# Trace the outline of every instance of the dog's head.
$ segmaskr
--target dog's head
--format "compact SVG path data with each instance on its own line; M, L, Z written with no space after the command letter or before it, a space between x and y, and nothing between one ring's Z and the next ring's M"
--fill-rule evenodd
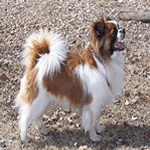
M100 21L94 22L92 26L92 35L91 44L90 44L92 48L97 55L101 54L104 58L107 58L111 56L114 52L115 51L123 51L126 47L123 43L122 41L125 37L125 29L119 26L116 21L108 20L104 21L103 17Z

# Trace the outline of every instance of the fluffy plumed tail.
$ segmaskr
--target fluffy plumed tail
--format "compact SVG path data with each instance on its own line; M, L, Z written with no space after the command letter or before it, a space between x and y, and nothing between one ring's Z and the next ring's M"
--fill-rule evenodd
M24 46L25 48L23 52L23 63L26 67L27 70L33 70L33 69L37 72L37 76L38 80L42 80L43 76L48 74L49 73L52 77L54 73L55 72L59 72L60 70L61 65L63 62L67 57L68 50L64 47L66 47L66 43L59 35L52 32L49 32L41 30L39 33L34 33L27 38L26 43Z

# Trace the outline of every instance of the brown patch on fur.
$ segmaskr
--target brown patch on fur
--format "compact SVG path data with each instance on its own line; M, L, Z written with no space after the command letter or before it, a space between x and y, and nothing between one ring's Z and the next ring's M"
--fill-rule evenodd
M110 37L113 33L115 26L115 24L113 23L106 23L105 26L105 33L104 40L106 40L110 38Z
M88 63L92 69L95 68L97 68L97 65L93 57L93 55L90 49L88 48L86 49L85 49L82 55L83 61L84 63Z
M94 51L98 58L100 54L103 57L104 61L110 61L111 52L109 51L109 48L110 48L110 41L111 41L112 35L114 31L114 28L115 28L115 24L112 23L105 23L104 20L102 19L99 21L94 22L92 26L92 38L91 38L91 42L89 48L95 51ZM104 26L104 30L106 30L104 31L104 36L102 31L103 31L102 29L103 29L103 27L101 28L101 26ZM98 31L96 31L96 26L100 28L98 28ZM101 32L102 32L102 36L101 36ZM98 35L97 35L97 32L98 32ZM100 30L100 32L98 32ZM100 49L101 48L101 49Z
M58 96L62 98L66 97L69 101L69 102L73 104L82 106L82 105L86 104L90 104L92 100L92 98L90 94L85 93L83 87L82 83L78 77L71 71L73 71L75 66L80 62L79 56L77 56L77 54L72 53L74 54L70 54L70 58L71 60L65 65L67 66L61 65L61 73L56 73L52 78L48 75L43 77L43 85L47 92L50 92L56 96ZM68 66L70 63L72 66L73 67ZM75 62L75 64L72 63Z
M96 36L95 26L99 24L103 24L104 22L105 21L101 19L100 21L97 21L93 23L92 28L92 36L90 46L91 49L95 51L94 52L97 54L95 55L99 55L99 49L102 38Z
M97 39L95 38L97 37L92 36L92 37L90 45L90 49L91 47L92 51L93 49L97 56L98 54L99 56L99 47L101 40Z
M83 62L79 54L74 52L68 54L67 63L68 72L72 73L77 65L84 63Z
M103 50L101 54L101 55L103 58L105 62L107 62L111 60L110 55L111 57L111 52L109 51L110 45L110 41L112 37L113 39L112 35L114 31L115 25L116 24L110 23L106 23L105 26L105 32L104 41Z
M28 58L27 59L25 74L26 76L25 84L25 88L23 92L24 93L19 93L20 100L24 103L30 104L31 105L33 101L37 96L38 95L38 91L37 82L35 81L37 73L37 72L34 71L34 67L35 67L37 63L37 59L41 56L37 55L40 54L49 53L49 40L48 42L46 38L43 34L43 37L39 39L32 39L32 37L29 37L29 39L32 44L32 46L31 46L27 44L29 43L25 44L26 50L24 51L27 51L24 56L24 59ZM44 33L39 33L42 34Z
M26 74L25 90L24 90L22 94L21 92L21 97L20 97L21 99L20 100L24 102L22 103L26 103L31 105L35 98L37 97L38 93L37 82L36 84L35 80L37 73L36 73L32 70Z
M28 50L29 48L28 53L27 52L24 56L24 58L28 58L27 67L26 67L29 71L30 69L32 70L35 66L37 64L37 60L40 56L38 55L41 54L49 53L49 41L47 41L44 37L39 40L31 39L30 40L32 44L32 46L31 46L27 44L29 43L25 44L25 46Z
M109 38L105 40L103 47L103 51L101 51L101 55L103 58L105 62L111 61L110 60L110 58L111 54L109 50L110 46L109 45L110 43L110 39Z

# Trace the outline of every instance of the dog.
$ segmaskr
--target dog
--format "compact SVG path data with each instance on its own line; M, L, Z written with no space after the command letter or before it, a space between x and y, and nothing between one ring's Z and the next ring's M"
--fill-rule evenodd
M46 135L49 133L49 129L45 127L42 121L42 115L51 109L54 102L62 105L67 108L81 108L82 116L81 115L82 126L85 130L85 132L89 131L90 139L95 142L101 141L100 133L105 130L105 125L99 125L101 109L107 105L113 103L115 100L115 96L121 93L123 86L123 82L124 72L123 68L124 64L123 60L122 51L127 48L122 41L125 37L125 29L119 26L116 21L101 18L101 19L93 23L91 33L91 39L88 46L83 51L81 55L76 52L70 52L66 47L66 42L58 34L51 32L41 30L40 32L31 34L26 40L23 52L23 63L25 66L25 71L24 76L21 81L20 90L16 98L16 103L19 108L19 125L21 132L21 140L28 143L30 139L27 135L27 129L34 120L38 128L42 134Z

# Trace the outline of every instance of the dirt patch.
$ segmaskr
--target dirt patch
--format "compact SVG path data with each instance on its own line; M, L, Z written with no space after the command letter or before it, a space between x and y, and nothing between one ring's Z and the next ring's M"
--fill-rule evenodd
M144 11L150 8L150 0L139 0L138 2L135 0L110 0L104 1L94 0L72 0L54 0L56 1L42 0L37 1L33 0L1 0L0 3L0 149L30 149L77 149L81 150L86 149L106 149L118 149L122 150L139 149L150 149L150 24L129 21L127 22L118 20L118 13L121 11L133 10L138 11ZM94 143L90 141L88 134L84 134L84 132L80 126L80 118L75 111L75 113L65 112L58 107L54 106L52 115L45 115L43 119L47 126L51 128L51 132L48 136L44 136L38 133L34 126L31 126L29 130L29 134L33 140L30 144L23 144L20 140L17 118L17 110L14 105L14 100L19 90L20 80L23 74L24 69L21 63L21 56L20 54L25 38L29 36L32 32L36 32L40 28L47 28L61 34L65 38L68 43L68 45L74 52L77 44L81 44L86 45L89 40L90 30L92 22L98 19L101 14L107 15L116 20L123 26L126 28L126 37L125 42L128 48L124 53L126 75L124 81L124 89L121 96L117 97L116 103L102 110L101 123L106 124L106 131L102 134L103 140L99 143Z

